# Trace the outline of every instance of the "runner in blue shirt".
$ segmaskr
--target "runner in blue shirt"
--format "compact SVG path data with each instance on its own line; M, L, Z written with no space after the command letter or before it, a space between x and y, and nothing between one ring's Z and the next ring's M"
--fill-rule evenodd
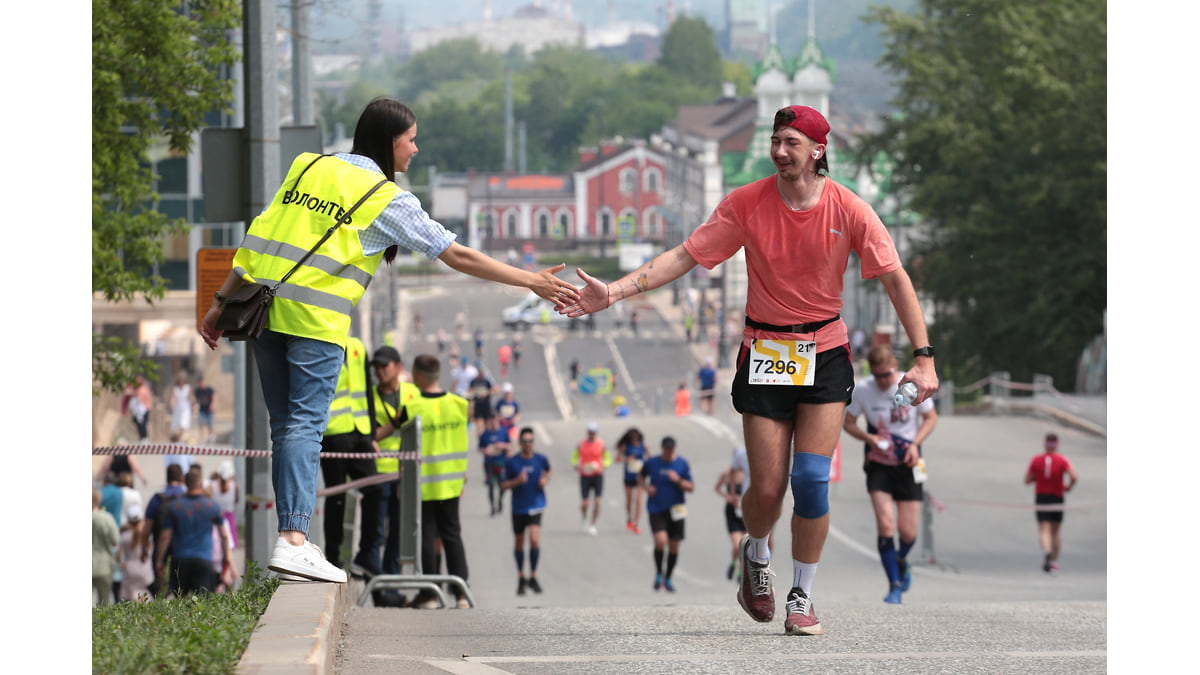
M635 427L630 427L617 443L617 462L623 464L627 521L626 528L635 534L641 534L641 529L639 525L640 515L641 488L639 484L638 477L647 454L643 436L639 429Z
M654 587L656 591L665 587L668 592L676 592L671 577L677 561L679 545L684 538L684 525L686 516L685 493L693 491L694 486L688 462L675 453L676 441L667 435L661 442L662 454L645 460L641 470L640 483L647 494L647 513L654 540L654 556L656 571ZM667 549L665 573L663 565L664 549Z
M698 372L698 377L700 393L700 404L702 412L712 416L714 408L715 382L717 373L713 366L713 361L712 357L707 357L705 363Z
M497 417L493 416L484 420L484 428L479 437L478 449L484 456L483 466L485 474L485 479L488 489L488 497L491 517L502 512L503 489L500 485L505 464L510 454L511 444L508 432L500 428L500 423Z
M542 513L546 507L545 487L551 476L550 462L546 456L534 451L534 434L531 427L523 427L518 434L519 453L509 458L505 464L501 489L511 490L512 527L515 538L514 554L519 576L517 595L524 595L527 587L536 593L543 592L536 575L540 554L540 533ZM526 531L528 531L530 573L527 579L524 572Z

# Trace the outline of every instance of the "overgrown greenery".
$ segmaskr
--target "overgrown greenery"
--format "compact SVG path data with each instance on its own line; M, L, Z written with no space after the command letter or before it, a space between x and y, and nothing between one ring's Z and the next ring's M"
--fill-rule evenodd
M165 256L164 244L171 234L187 230L186 221L169 218L154 208L158 200L149 161L151 152L187 154L192 148L193 134L203 125L205 115L230 105L233 82L223 77L220 69L234 63L239 55L225 33L239 25L242 5L238 0L193 0L183 3L154 0L92 0L92 289L111 301L128 301L140 296L151 304L165 295L164 280L152 272ZM132 379L131 374L155 372L153 362L141 358L136 348L115 340L93 336L93 375L100 388L121 391Z
M92 609L92 672L112 675L149 673L198 675L234 673L255 627L279 584L278 580L267 577L251 560L241 585L231 594L196 595L180 599L157 599L145 602L125 602Z
M945 377L970 382L995 370L1009 371L1015 380L1028 382L1034 373L1050 374L1060 389L1073 389L1079 353L1101 329L1107 301L1106 142L1106 4L1101 0L978 2L971 0L921 0L913 15L886 8L874 10L869 19L883 26L887 47L882 64L898 78L897 114L887 119L881 132L866 140L866 157L881 149L895 161L894 183L910 197L908 206L931 224L929 236L920 242L910 269L917 283L936 303L936 322L930 330Z

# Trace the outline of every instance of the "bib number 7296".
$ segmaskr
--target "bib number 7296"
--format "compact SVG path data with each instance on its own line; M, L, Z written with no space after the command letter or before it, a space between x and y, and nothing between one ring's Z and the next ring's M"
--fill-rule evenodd
M814 379L816 347L815 341L778 340L757 339L752 341L750 359L748 366L748 384L755 384L805 386L812 386Z

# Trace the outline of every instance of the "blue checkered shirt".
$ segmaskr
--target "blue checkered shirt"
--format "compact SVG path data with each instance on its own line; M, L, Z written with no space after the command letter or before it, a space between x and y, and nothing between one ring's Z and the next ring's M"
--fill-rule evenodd
M400 190L391 202L373 222L360 232L360 241L365 255L374 255L394 244L424 254L431 260L436 259L456 240L456 235L431 218L422 207L418 198L409 191ZM358 167L382 174L380 167L371 159L365 156L346 153L338 153L333 156Z

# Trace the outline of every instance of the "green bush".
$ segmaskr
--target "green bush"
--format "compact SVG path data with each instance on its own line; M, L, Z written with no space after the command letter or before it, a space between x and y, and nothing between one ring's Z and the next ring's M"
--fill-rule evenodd
M112 675L129 673L190 674L219 674L234 673L256 625L279 584L279 580L268 578L251 560L241 584L233 593L197 595L176 599L160 598L144 602L125 602L93 608L92 672Z

